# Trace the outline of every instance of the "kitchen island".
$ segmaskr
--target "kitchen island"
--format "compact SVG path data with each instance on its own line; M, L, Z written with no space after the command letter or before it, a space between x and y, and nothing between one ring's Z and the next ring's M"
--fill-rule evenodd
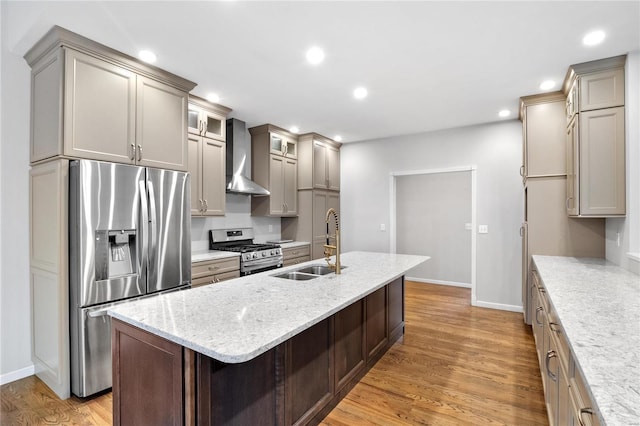
M404 273L429 258L420 256L359 252L342 254L342 264L346 266L340 275L330 274L304 281L274 277L307 265L324 263L319 260L124 305L109 312L112 317L113 383L114 424L285 424L312 424L320 421L404 332Z

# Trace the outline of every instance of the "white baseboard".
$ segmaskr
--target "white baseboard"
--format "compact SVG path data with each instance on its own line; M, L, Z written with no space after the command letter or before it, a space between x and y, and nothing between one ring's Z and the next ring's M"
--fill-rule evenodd
M464 283L448 281L429 279L410 277L405 277L405 280L423 283L443 285L459 287L467 288L471 288L471 283Z
M495 303L490 302L476 301L475 306L493 309L521 313L523 312L523 307L516 305L511 305Z
M0 375L0 385L3 385L35 374L35 369L34 365L30 365L30 366L17 370Z

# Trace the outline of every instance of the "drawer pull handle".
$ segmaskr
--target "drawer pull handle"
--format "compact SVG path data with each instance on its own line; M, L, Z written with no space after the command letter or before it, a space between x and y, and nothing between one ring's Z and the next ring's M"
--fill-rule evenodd
M215 271L221 268L218 266L209 266L208 269L210 271Z
M557 375L553 374L550 369L550 362L551 358L553 358L557 357L557 353L553 350L549 350L547 353L545 360L545 364L547 371L548 376L555 382L557 381Z
M558 333L560 332L560 330L557 323L553 322L550 322L549 325L549 327L553 332Z
M543 325L541 321L538 319L538 315L542 310L543 312L543 307L538 307L536 310L535 316L535 320L538 325L541 326Z
M590 408L581 408L579 412L579 414L578 418L580 426L585 426L585 424L582 419L582 415L585 414L589 414L590 416L594 414L593 410Z

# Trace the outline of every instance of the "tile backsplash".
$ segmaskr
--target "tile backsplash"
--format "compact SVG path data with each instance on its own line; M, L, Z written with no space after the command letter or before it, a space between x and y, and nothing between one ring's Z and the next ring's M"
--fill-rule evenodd
M206 217L192 217L191 222L191 229L192 251L208 250L209 229L224 229L229 228L250 227L254 228L255 242L262 242L280 239L281 235L281 218L255 216L251 216L251 200L249 196L237 194L226 194L226 212L225 216Z

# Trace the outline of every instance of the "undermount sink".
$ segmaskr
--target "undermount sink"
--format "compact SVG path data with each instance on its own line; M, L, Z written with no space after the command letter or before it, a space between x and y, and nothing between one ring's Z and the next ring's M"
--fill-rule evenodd
M291 271L278 274L272 275L273 277L293 280L297 280L302 281L309 280L335 272L326 265L312 265ZM347 268L344 265L341 269Z
M299 272L309 274L318 275L322 276L333 272L335 271L325 265L312 265L296 270ZM344 266L340 268L341 270L345 268Z
M302 273L295 271L289 271L291 272L286 272L281 274L273 275L274 277L278 278L282 278L286 279L303 281L308 280L314 279L319 277L319 275L314 275Z

